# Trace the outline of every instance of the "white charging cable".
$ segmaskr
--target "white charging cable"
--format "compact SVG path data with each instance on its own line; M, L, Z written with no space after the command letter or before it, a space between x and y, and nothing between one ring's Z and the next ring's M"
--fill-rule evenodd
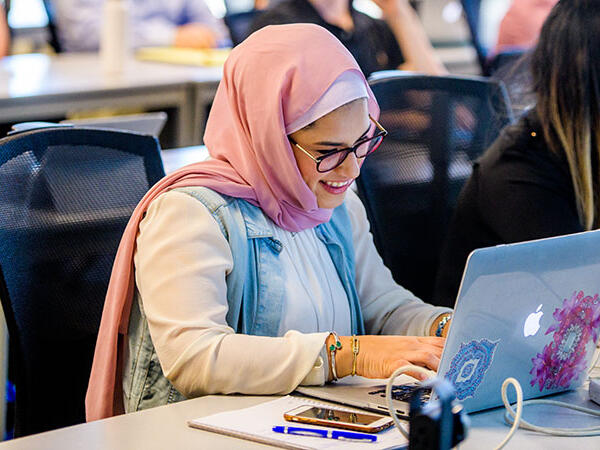
M563 428L543 427L532 424L522 419L522 413L525 405L548 405L562 407L570 409L595 416L600 417L600 411L553 400L548 400L538 399L523 401L523 392L520 384L516 379L511 377L504 380L501 389L502 400L506 410L504 418L507 424L512 425L508 433L504 439L494 450L500 450L508 443L518 428L539 432L556 436L593 436L600 435L600 426L589 427L585 428ZM392 389L394 381L398 376L407 372L418 372L430 377L432 373L420 366L410 365L406 365L396 369L389 379L386 385L386 399L390 415L401 434L408 439L409 435L407 431L398 418L393 402L392 393ZM515 389L517 398L516 405L516 410L514 410L508 400L507 391L509 385L513 385Z
M395 407L393 406L392 389L394 380L399 376L409 371L422 373L428 377L431 377L431 372L419 366L411 365L405 365L395 370L388 380L386 387L386 398L389 412L396 426L403 436L408 439L409 437L408 432L401 423L396 413Z
M510 409L513 414L514 422L512 422L512 426L508 433L500 444L494 450L500 450L510 441L520 424L523 408L523 392L520 383L514 378L510 377L505 379L501 388L501 393L503 402L506 408ZM512 384L515 389L517 398L517 409L515 413L508 402L507 393L507 389L509 384Z
M503 383L501 390L502 399L506 410L504 417L506 423L512 426L505 438L495 450L503 448L513 436L517 428L519 428L551 435L570 437L595 436L600 435L600 426L589 427L585 428L563 428L545 427L534 425L522 419L522 412L525 405L548 405L565 408L595 416L600 417L600 411L575 405L569 403L552 400L538 399L523 401L522 389L518 381L513 378L507 378ZM507 397L507 389L509 384L513 385L517 394L516 411L512 409ZM600 351L597 350L598 354L594 362L590 367L588 374L590 374L600 359Z
M523 401L521 388L517 380L509 378L502 384L502 399L506 410L504 418L507 423L512 425L511 429L505 440L497 449L502 448L511 437L516 424L520 428L528 430L556 436L595 436L600 435L600 426L589 427L585 428L564 428L544 427L532 424L521 418L521 414L522 410L525 405L550 405L569 409L598 417L600 417L600 411L575 405L569 403L552 400L538 399ZM517 411L515 412L509 402L506 395L506 391L508 384L513 384L517 392Z

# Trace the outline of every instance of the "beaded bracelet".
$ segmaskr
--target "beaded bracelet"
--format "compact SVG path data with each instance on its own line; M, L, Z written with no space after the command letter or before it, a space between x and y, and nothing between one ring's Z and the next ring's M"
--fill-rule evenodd
M331 330L330 334L334 339L334 343L330 345L328 349L330 353L331 365L331 369L333 378L332 381L337 381L338 379L336 370L335 359L336 351L342 349L342 344L340 339L336 332L332 331Z
M352 370L351 375L354 376L356 375L357 360L358 352L359 354L360 345L358 337L354 334L352 337L352 354L353 352Z
M436 328L435 336L440 337L442 337L443 333L443 331L447 323L451 320L452 316L453 315L449 314L445 316L438 322L437 330Z

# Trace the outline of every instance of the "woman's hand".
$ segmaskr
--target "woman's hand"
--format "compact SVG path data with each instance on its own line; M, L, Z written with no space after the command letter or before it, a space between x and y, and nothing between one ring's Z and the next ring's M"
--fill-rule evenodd
M436 337L390 336L360 336L361 350L357 359L357 374L369 378L389 378L395 370L402 366L409 364L421 366L436 371L439 365L445 339ZM421 380L425 378L424 374L407 372L407 374Z
M400 336L388 336L369 335L358 337L360 344L360 349L357 359L357 367L356 374L368 378L389 378L395 370L404 365L411 364L434 370L438 368L445 340L444 338L432 337ZM351 374L353 357L352 350L351 337L341 337L342 349L336 352L336 371L339 378L346 376ZM422 374L415 372L407 372L407 374L421 380L427 378Z

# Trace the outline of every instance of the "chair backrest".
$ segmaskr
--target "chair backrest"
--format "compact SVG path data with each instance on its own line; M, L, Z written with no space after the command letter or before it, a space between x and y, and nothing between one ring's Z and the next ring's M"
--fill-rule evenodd
M9 331L11 358L15 363L16 406L15 435L21 436L79 423L85 421L84 401L104 300L114 258L122 233L135 206L150 187L164 175L158 143L152 136L106 130L88 129L63 126L22 132L0 140L0 281L0 297Z
M231 39L234 46L239 44L249 35L250 27L253 22L258 16L265 11L254 9L248 11L226 14L223 19L229 30Z
M421 75L406 75L396 71L374 73L369 82L381 108L380 123L390 132L379 149L366 159L357 182L358 192L365 206L377 249L397 282L427 301L431 300L437 266L447 227L450 221L459 192L472 170L472 163L498 135L501 129L513 119L505 89L500 82L477 77L437 77Z

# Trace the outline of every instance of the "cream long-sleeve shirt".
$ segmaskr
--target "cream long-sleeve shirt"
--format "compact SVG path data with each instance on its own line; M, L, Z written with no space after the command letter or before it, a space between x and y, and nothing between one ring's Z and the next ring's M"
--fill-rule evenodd
M216 221L202 203L185 193L171 191L159 196L150 206L140 226L134 259L136 284L141 296L151 335L164 374L183 395L190 397L214 393L276 394L290 392L300 384L321 384L325 382L328 370L324 343L334 319L318 324L314 314L295 314L296 319L285 316L283 322L305 332L281 329L281 337L267 337L237 334L227 323L226 276L232 268L233 261L230 248ZM396 284L375 249L364 209L356 194L348 190L346 201L352 227L356 264L356 286L368 334L427 335L434 319L448 310L425 304L408 291ZM288 253L282 260L285 272L292 274L299 267L308 273L286 284L287 303L283 311L326 310L325 317L337 317L346 317L347 299L339 296L341 283L334 279L333 286L324 287L309 298L297 294L299 287L306 292L315 289L315 283L306 280L319 274L324 269L320 263L303 266L316 254L327 255L325 247L319 248L312 229L297 236L279 228L277 238L287 240L301 240L297 247L283 245ZM308 246L316 247L311 251L300 251ZM312 317L315 324L306 323Z

